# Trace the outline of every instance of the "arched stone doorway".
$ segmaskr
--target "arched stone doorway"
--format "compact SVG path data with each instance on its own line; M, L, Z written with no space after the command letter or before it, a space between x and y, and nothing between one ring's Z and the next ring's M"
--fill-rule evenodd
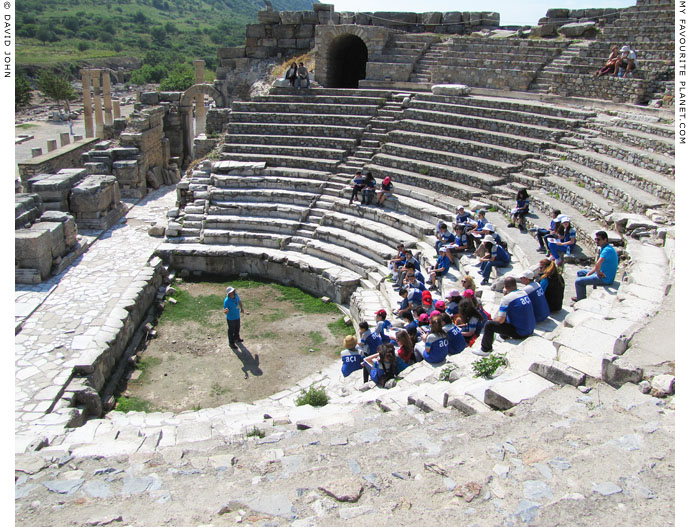
M359 88L359 81L366 78L366 65L368 58L368 48L361 38L352 34L343 34L332 40L328 48L327 54L328 72L326 86L332 88Z

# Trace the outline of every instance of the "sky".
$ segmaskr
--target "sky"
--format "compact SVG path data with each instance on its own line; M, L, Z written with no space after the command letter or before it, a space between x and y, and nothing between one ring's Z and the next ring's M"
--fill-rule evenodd
M538 20L545 15L549 8L564 8L573 9L610 7L615 8L629 7L636 4L636 0L535 0L525 3L513 0L493 0L484 5L462 0L429 0L422 2L415 0L378 0L374 2L370 0L324 0L328 3L333 3L337 12L347 11L360 12L392 11L403 12L421 12L480 11L491 11L500 13L501 25L537 25Z

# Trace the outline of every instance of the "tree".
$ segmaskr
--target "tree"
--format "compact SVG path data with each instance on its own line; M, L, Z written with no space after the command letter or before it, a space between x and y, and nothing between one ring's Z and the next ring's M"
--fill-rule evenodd
M31 97L31 87L25 76L22 74L18 74L15 78L15 109L26 105L30 103Z
M39 90L47 97L58 103L64 103L66 110L69 114L70 110L69 101L74 99L76 97L73 89L67 78L56 76L48 71L44 71L40 74L39 81Z
M194 76L194 72L191 66L187 64L188 65L178 65L162 80L159 87L160 91L183 91L194 85L195 78Z

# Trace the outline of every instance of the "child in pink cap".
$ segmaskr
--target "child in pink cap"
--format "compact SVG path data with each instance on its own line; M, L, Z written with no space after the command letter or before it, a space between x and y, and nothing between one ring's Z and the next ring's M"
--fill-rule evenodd
M381 184L381 188L377 192L377 203L376 201L377 206L383 207L385 200L388 196L392 195L393 185L389 176L386 176L383 180Z

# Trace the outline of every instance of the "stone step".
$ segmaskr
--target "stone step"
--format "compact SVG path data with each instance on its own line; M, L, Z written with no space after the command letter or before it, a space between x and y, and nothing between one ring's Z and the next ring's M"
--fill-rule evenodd
M346 154L346 150L306 146L293 146L264 144L256 145L252 144L230 143L225 143L222 148L222 153L237 154L250 154L274 156L285 156L324 159L329 159L342 161Z
M305 158L296 156L263 154L221 153L220 155L221 159L231 160L235 161L252 162L261 161L273 166L280 166L298 168L310 168L318 170L335 170L340 160L332 159L327 159Z
M237 231L205 229L202 235L200 242L206 245L238 245L260 247L274 249L280 249L285 238L285 234L276 234L267 232Z
M619 160L599 153L579 149L572 151L568 154L569 159L614 179L623 188L631 187L627 190L636 188L644 192L636 196L640 203L648 203L647 207L653 208L658 205L651 205L659 200L645 198L645 194L656 196L662 200L673 201L675 197L675 182L671 179L656 172L639 167L634 164ZM607 184L614 185L614 181L609 180Z
M324 241L353 251L383 265L387 265L387 261L396 256L395 241L391 240L391 244L382 244L366 236L346 230L342 229L338 226L332 226L320 225L314 231L313 235L314 239Z
M358 138L362 131L360 126L346 126L341 123L337 125L317 124L264 123L252 122L250 120L247 122L234 122L232 121L228 123L228 133L234 135L250 134L255 135L259 134L284 135L310 137L315 135L321 137Z
M312 125L322 125L363 127L373 118L368 115L334 114L310 114L298 113L290 114L270 112L230 112L230 121L234 123L250 123L254 124L263 123L269 124ZM312 136L313 132L308 134Z
M570 181L564 177L556 175L549 175L539 179L541 187L550 195L554 197L557 201L569 203L583 214L592 215L602 220L614 211L614 208L610 201L600 194Z
M332 96L334 95L321 95L315 94L312 90L312 93L305 95L270 95L256 96L252 97L252 102L263 103L309 103L339 105L343 106L366 105L373 105L378 106L383 104L387 101L385 96L378 96L374 97L370 96L344 95Z
M464 200L478 199L486 193L475 186L459 183L454 180L420 174L419 169L424 168L428 164L410 162L391 156L377 154L374 158L374 163L366 165L366 169L381 177L390 176L395 185L399 182L424 188L445 194L451 197ZM402 168L398 168L394 165L412 166L417 170L409 170Z
M346 115L349 117L357 116L361 118L367 116L371 116L377 113L378 105L368 105L360 104L348 105L345 100L342 104L331 104L317 103L306 100L296 102L259 102L233 101L231 116L249 113L259 115L267 113L275 115L282 115L296 117L294 114L299 114L304 117L308 118L319 115ZM304 122L297 119L294 122Z
M380 282L372 275L387 276L387 266L379 263L355 251L321 240L312 239L305 243L304 248L305 254L311 255L345 268L357 273L360 277L373 279L376 283Z
M523 162L534 154L507 147L487 144L483 142L436 135L402 130L397 130L389 133L389 143L394 142L399 144L412 145L434 150L472 156L515 165Z
M293 205L300 205L307 208L318 195L317 193L299 192L284 190L246 189L223 189L211 192L210 205L225 208L232 207L234 202L266 202L269 195L272 202Z
M276 135L257 134L227 134L225 137L225 143L233 143L256 144L295 146L304 146L324 148L331 148L343 150L353 150L357 144L357 140L353 138L306 136Z
M403 242L406 247L413 247L416 243L417 237L402 231L399 228L387 225L375 220L369 219L360 213L364 210L371 210L367 207L355 206L354 204L347 209L341 207L339 210L347 211L349 213L337 212L333 209L315 209L321 215L320 224L321 226L337 228L366 238L387 247L394 247L399 242ZM419 232L423 232L420 228Z
M467 190L469 184L475 187L475 192L481 192L482 189L486 190L505 181L505 177L482 173L477 171L463 169L425 160L423 149L414 149L407 147L406 153L418 153L422 158L418 160L414 157L406 157L385 153L377 153L373 159L373 164L380 166L401 170L410 174L415 173L415 181L432 181L449 189L457 186L456 191L463 193ZM396 152L401 151L397 147ZM455 196L460 197L465 194ZM392 178L394 182L397 180Z
M425 101L415 98L411 103L411 108L479 117L487 117L497 120L501 120L526 124L535 125L546 128L570 129L580 125L584 121L581 119L576 119L559 117L542 113L535 113L519 110L505 109L498 107L489 107L467 104L450 103L435 101Z
M616 141L600 137L588 138L585 141L589 148L601 154L604 154L643 169L663 174L668 178L673 179L675 168L675 159L669 156L652 152L629 145L624 145Z
M379 152L392 156L410 159L416 161L427 161L439 166L444 166L477 172L483 175L483 178L473 178L479 181L483 180L481 185L484 189L491 186L495 183L486 176L493 175L499 178L507 176L511 172L518 170L520 165L496 161L482 157L475 157L471 155L458 154L446 151L434 150L427 147L418 147L407 144L399 144L393 140L383 145ZM461 181L469 182L473 179L469 174Z
M518 100L505 97L475 96L457 98L455 97L425 94L417 94L415 99L467 106L474 106L482 108L492 108L530 114L541 114L553 117L578 121L583 121L592 118L596 116L596 112L558 106L547 102Z
M645 122L627 118L623 115L621 118L615 121L616 126L630 129L667 138L674 139L675 137L675 129L672 125L668 125L657 123Z
M286 235L294 234L296 230L300 227L300 221L289 220L285 218L266 217L258 216L216 215L210 215L206 215L204 233L209 230L218 231L232 231L265 232Z
M447 125L437 123L406 119L399 122L399 130L442 137L473 141L480 144L493 145L509 148L518 151L524 151L532 153L537 153L546 148L550 147L553 143L541 139L537 139L516 135L471 127Z
M234 189L240 189L244 188L264 190L271 189L275 189L290 190L298 192L317 193L326 185L326 180L320 179L309 179L305 177L301 178L274 176L243 176L221 175L213 175L213 181L214 185L208 188L212 196L216 192L227 188Z
M217 205L209 205L208 216L232 216L249 217L253 216L286 219L297 222L299 222L308 209L304 206L250 201L222 201L223 206ZM186 220L185 225L190 224Z
M432 110L426 110L415 108L407 108L404 113L404 119L429 122L487 130L548 141L556 141L565 134L565 130L554 129L537 125L533 125L482 117L444 112Z
M662 137L641 131L633 130L615 126L605 127L603 129L606 136L633 146L644 149L650 149L657 153L661 153L671 156L675 156L675 142L672 138Z
M384 98L388 99L392 91L389 89L360 89L338 88L332 88L314 87L309 90L309 96L333 96L337 97L346 96ZM271 90L271 95L279 95L281 94L294 95L294 88L281 87L279 88L273 87Z

